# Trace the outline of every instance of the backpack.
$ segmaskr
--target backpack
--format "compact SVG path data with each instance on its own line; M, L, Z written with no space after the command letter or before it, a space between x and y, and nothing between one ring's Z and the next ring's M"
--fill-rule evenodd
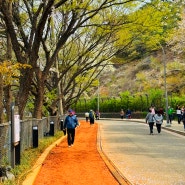
M93 112L90 112L89 114L89 118L92 119L94 118Z

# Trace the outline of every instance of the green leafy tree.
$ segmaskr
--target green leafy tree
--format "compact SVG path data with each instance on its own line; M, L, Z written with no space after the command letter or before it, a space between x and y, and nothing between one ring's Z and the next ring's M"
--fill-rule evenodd
M168 41L174 28L178 27L178 21L180 20L180 16L182 9L182 4L179 2L164 1L160 1L156 0L146 4L141 8L132 12L129 16L130 25L128 28L127 24L123 25L122 29L118 33L119 40L117 44L123 47L118 51L117 56L123 58L132 59L130 60L142 58L147 55L153 51L158 50L164 44Z
M118 37L115 32L122 28L130 33L131 30L130 23L137 20L134 14L145 6L151 5L148 1L140 3L134 0L128 1L111 0L95 1L84 1L68 0L54 1L56 0L31 1L15 0L17 1L0 0L0 13L6 30L10 37L13 50L17 60L22 64L29 64L32 68L21 70L20 83L16 100L19 107L19 112L22 118L30 92L34 97L34 108L33 117L38 118L42 117L42 108L44 101L44 95L46 91L46 84L49 88L50 82L49 77L51 68L56 67L59 58L62 62L59 66L61 73L57 78L56 84L60 82L61 89L60 96L70 105L70 101L76 96L77 99L82 95L82 91L86 90L88 86L79 82L87 72L91 71L92 77L89 81L89 85L97 75L94 71L102 71L97 68L106 62L111 58L110 53L107 57L110 48ZM82 43L80 49L84 44L91 43L84 47L84 50L79 52L77 57L72 60L68 60L59 54L65 53L65 47L74 39L79 39ZM158 3L160 8L163 7L164 3L160 1L152 1L152 6L154 2ZM71 51L69 56L76 55L77 50ZM137 34L132 34L131 40L136 37L138 40ZM123 46L128 46L132 43L130 40ZM115 50L121 46L114 44ZM87 39L88 32L91 36L91 39ZM96 54L101 50L103 54ZM134 32L139 30L135 27ZM122 44L119 52L123 48ZM74 48L73 44L69 45ZM96 40L92 44L93 39ZM74 91L76 95L73 97ZM86 37L83 36L86 32ZM81 89L81 91L75 89ZM114 52L113 50L112 57Z
M110 32L117 24L110 15L107 17L107 12L111 12L111 7L117 7L125 5L125 9L129 9L128 5L136 1L127 2L127 1L120 2L116 0L105 0L101 2L77 1L68 1L70 0L58 1L51 0L43 1L24 1L20 0L14 1L0 1L0 10L1 16L6 26L6 29L10 36L13 50L18 61L24 64L30 64L33 68L20 71L22 74L20 77L20 86L17 98L17 103L19 106L19 112L22 118L25 106L29 96L29 91L35 96L33 117L40 118L42 114L42 108L44 97L46 81L52 67L55 66L60 51L62 51L67 41L80 29L84 27L97 27L97 30L101 30L94 36L101 41L102 38L102 30L106 31L106 29ZM44 60L39 60L42 52L44 56ZM89 22L89 20L93 20L93 22ZM53 39L55 34L55 41ZM70 62L68 66L71 66ZM72 67L68 67L69 70ZM53 18L55 16L55 21Z

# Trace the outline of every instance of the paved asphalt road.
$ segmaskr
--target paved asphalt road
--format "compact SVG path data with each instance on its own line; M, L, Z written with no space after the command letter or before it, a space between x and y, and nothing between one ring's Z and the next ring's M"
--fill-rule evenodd
M106 155L113 163L121 174L127 178L131 183L135 185L185 185L185 136L184 136L162 129L161 135L157 133L156 127L154 127L154 135L149 135L149 129L148 125L131 120L105 120L101 119L97 121L100 124L99 131L101 146L103 151ZM184 131L182 124L174 126L176 125L173 122L174 128L177 127Z

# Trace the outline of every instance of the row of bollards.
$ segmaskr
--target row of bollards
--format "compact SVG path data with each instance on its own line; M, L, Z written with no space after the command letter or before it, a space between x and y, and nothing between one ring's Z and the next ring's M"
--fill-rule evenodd
M32 129L33 145L33 148L37 148L38 146L38 126L33 126ZM54 121L50 121L50 129L48 135L50 136L54 136ZM61 120L60 123L60 129L63 130L63 120Z

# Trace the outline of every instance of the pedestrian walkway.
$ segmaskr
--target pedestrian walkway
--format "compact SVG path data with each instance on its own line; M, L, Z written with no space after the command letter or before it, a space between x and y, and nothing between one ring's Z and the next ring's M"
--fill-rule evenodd
M76 130L76 136L74 146L68 148L67 142L65 137L57 142L49 150L47 149L45 154L42 158L38 160L37 164L33 167L33 171L27 177L23 183L23 185L84 185L119 185L119 184L111 173L109 169L104 162L101 157L97 149L97 135L98 125L96 124L91 125L84 120L80 122L80 126Z

